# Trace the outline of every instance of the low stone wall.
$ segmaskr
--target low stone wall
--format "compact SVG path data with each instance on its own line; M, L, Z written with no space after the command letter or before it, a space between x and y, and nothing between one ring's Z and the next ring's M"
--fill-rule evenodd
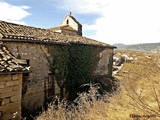
M21 102L22 94L21 96L22 92L21 94L22 88L22 74L18 74L10 75L12 74L9 74L5 75L0 75L0 120L12 120L12 119L16 120L20 120L21 112ZM15 113L19 114L14 118L13 119L13 114Z

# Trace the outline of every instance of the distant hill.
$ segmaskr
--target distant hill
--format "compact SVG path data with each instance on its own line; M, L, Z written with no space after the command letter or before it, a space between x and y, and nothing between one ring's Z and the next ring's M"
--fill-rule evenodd
M117 49L126 49L139 50L151 51L152 49L152 51L155 50L159 49L160 47L160 43L147 43L141 44L127 45L119 43L118 44L114 44L115 47L116 45Z
M128 46L126 45L121 43L117 43L113 45L115 46L119 49L122 48L126 48Z

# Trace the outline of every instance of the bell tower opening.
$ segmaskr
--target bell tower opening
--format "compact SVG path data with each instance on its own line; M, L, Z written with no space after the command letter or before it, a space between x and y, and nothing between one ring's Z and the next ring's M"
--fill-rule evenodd
M67 20L66 22L67 26L69 24L69 20Z

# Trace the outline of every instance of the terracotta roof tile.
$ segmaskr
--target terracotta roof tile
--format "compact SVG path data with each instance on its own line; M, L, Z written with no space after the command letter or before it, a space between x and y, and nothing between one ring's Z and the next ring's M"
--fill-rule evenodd
M66 35L59 33L53 32L52 30L46 29L37 28L23 25L16 24L3 21L0 21L0 35L2 35L2 41L8 40L15 41L35 42L48 43L66 44L74 43L79 44L93 45L97 46L110 47L114 48L114 46L109 45L95 40L80 36L76 36Z
M5 73L18 72L25 72L30 71L30 67L23 67L20 65L19 64L17 60L7 49L1 42L0 45L0 73L4 73L5 71Z
M66 30L76 31L77 33L77 31L68 25L61 25L56 27L50 28L49 29L49 30L53 30L52 31L65 29Z

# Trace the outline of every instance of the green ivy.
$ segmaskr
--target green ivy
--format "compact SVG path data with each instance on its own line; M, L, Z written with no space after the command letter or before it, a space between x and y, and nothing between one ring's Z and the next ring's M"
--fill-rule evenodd
M50 50L51 59L49 59L49 64L50 70L56 78L58 86L63 89L64 86L69 92L72 97L75 96L80 85L87 83L92 82L93 78L93 73L96 68L98 62L100 58L99 57L99 53L104 49L102 48L101 48L93 46L81 45L73 44L69 46L51 46Z

